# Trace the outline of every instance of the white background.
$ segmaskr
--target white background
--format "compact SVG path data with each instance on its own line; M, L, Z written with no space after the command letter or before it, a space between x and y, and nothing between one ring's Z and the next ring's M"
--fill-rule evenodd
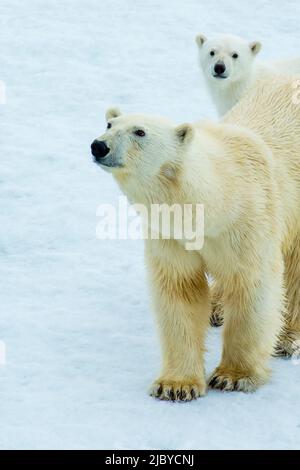
M300 368L285 360L274 359L272 363L274 372L271 382L253 395L210 391L206 398L189 404L160 403L147 396L146 391L159 369L159 349L145 279L142 242L124 241L100 241L96 239L96 208L101 203L116 203L120 192L111 178L92 163L89 147L92 140L104 131L104 109L115 103L127 112L146 112L165 115L179 123L204 118L215 118L215 113L199 74L194 36L200 31L209 35L220 32L234 33L265 44L260 58L278 58L299 54L300 32L299 28L300 4L298 0L229 0L225 1L184 0L0 0L0 77L7 85L7 105L0 107L0 338L6 345L7 365L0 368L0 448L21 448L152 448L157 449L300 448ZM221 330L211 330L208 341L207 366L208 374L218 364Z

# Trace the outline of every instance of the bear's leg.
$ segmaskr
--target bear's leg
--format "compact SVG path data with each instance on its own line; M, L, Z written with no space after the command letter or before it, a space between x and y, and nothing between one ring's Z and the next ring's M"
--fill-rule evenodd
M287 306L285 314L285 323L282 334L280 336L276 350L276 355L283 356L300 356L300 236L299 234L291 250L285 255L285 280L287 293Z
M219 327L223 325L224 321L224 311L223 292L223 288L221 282L220 284L216 281L214 281L211 287L211 311L210 322L211 326L215 327Z
M273 352L282 327L282 312L284 301L283 276L283 260L278 256L277 263L273 262L269 269L265 269L254 277L239 275L234 276L224 291L224 318L225 322L223 351L221 363L212 375L209 382L210 387L228 391L234 390L248 392L252 392L268 380L269 375L268 362Z
M198 254L186 251L173 241L164 241L163 250L148 251L148 262L150 270L150 276L162 347L163 363L161 374L151 387L150 394L162 400L168 400L189 401L204 395L206 391L206 384L203 359L205 335L209 325L209 292L208 283L202 265L202 261Z

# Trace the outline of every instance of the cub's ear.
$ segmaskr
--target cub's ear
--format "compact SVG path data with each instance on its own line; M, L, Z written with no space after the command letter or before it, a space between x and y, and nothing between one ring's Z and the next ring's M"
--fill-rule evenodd
M206 36L205 36L202 34L198 34L195 39L196 42L200 49L203 45L207 40Z
M121 112L119 108L117 107L110 107L106 112L105 116L107 121L113 118L115 118L121 115Z
M249 44L251 52L254 54L252 55L257 55L260 51L262 47L262 44L258 41L254 41Z
M175 128L176 135L180 142L186 142L191 139L193 134L194 130L191 124L186 123L179 126Z

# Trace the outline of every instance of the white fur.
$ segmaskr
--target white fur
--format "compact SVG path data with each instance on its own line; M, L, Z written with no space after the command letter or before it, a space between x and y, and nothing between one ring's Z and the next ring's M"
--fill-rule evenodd
M261 44L257 41L249 43L241 37L230 35L218 35L208 40L204 35L200 34L196 37L196 41L199 48L199 62L214 103L220 116L222 116L234 106L242 97L251 86L260 78L266 78L275 74L295 74L300 73L300 58L270 62L260 62L256 60L256 55L261 51ZM219 61L225 64L226 70L224 74L224 78L215 77L214 70L215 64ZM233 58L234 53L238 53L238 58ZM214 56L209 55L214 50Z
M300 161L299 157L300 135L300 108L294 101L293 77L279 76L271 80L260 80L219 124L206 122L176 126L165 119L142 115L121 115L113 109L107 112L108 128L98 140L106 142L110 152L100 161L103 167L109 168L120 187L134 204L144 204L148 210L154 204L181 205L201 203L205 206L204 246L192 252L185 249L182 240L149 237L146 241L146 260L153 302L159 327L163 357L161 373L151 388L152 395L163 400L191 400L205 394L206 386L204 367L205 338L211 310L207 274L213 277L220 288L224 315L223 352L221 362L211 377L210 386L224 390L253 391L268 380L269 373L268 363L275 349L291 354L293 344L300 338L300 218ZM192 222L196 225L197 212L191 211Z

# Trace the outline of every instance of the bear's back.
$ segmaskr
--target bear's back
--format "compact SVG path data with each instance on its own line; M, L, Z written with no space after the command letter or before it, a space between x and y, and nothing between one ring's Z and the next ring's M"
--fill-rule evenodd
M222 122L226 124L232 124L244 127L249 129L262 138L272 152L276 170L275 174L283 209L288 219L294 222L298 220L300 225L300 107L300 77L277 76L275 79L261 80L251 88L242 100L223 118Z
M278 76L268 80L259 80L246 94L236 106L230 110L222 120L225 123L238 125L250 129L262 137L267 144L272 148L273 152L280 154L280 150L287 151L287 147L291 148L299 149L300 139L300 78L282 76ZM296 154L292 155L292 160L300 162L300 157L298 149Z

